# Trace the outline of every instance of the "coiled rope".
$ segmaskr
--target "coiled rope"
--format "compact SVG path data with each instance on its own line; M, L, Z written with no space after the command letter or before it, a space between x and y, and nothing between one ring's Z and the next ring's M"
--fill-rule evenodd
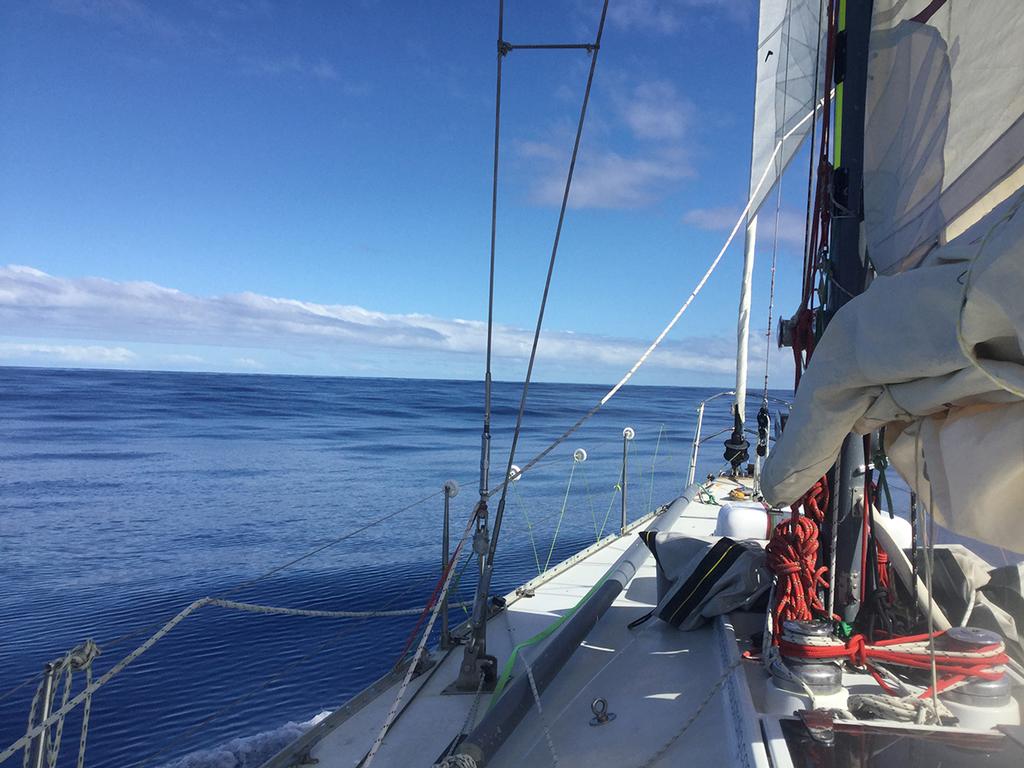
M786 620L808 621L826 612L818 593L819 587L828 588L828 583L824 577L829 567L817 565L819 545L818 524L824 520L824 509L828 507L829 493L827 481L823 477L793 506L791 517L778 524L766 548L767 566L777 578L772 611L773 625L778 631ZM778 645L778 633L772 640ZM804 514L799 514L802 507Z

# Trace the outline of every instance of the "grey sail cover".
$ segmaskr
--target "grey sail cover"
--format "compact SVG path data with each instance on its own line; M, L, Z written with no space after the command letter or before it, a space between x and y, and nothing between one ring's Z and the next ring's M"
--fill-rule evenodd
M922 0L875 0L870 58L865 150L864 227L867 252L881 276L839 311L820 340L800 386L786 430L764 466L761 488L769 502L792 503L832 465L849 430L864 434L885 426L885 447L894 466L945 527L994 545L1024 552L1024 512L1016 500L1024 497L1024 298L1024 128L1023 3L1018 0L949 0L942 5Z
M764 465L761 481L763 495L772 503L793 503L834 463L847 432L865 433L885 426L885 447L892 463L943 526L994 545L1024 553L1024 454L1024 192L1019 191L953 242L937 248L928 266L876 279L865 293L851 300L837 313L819 342L799 388L786 429Z

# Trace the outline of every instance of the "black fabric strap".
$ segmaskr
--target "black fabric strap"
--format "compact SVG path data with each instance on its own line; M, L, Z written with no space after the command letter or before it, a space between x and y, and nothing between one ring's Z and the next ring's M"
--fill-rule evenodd
M724 575L745 550L732 539L723 536L702 559L695 570L659 612L657 616L676 628L680 626L692 612L710 593L719 579Z

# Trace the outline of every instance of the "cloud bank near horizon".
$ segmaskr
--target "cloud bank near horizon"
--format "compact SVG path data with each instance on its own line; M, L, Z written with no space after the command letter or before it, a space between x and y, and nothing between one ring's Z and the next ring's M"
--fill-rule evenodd
M273 370L274 366L261 361L259 350L299 356L346 350L406 352L443 364L456 359L474 366L483 358L487 327L482 321L424 315L386 313L351 305L329 305L246 292L210 297L199 296L149 282L122 282L96 277L71 278L55 276L28 266L0 266L0 319L5 335L19 340L0 343L0 361L135 367L147 361L129 348L131 342L164 347L157 360L162 367L209 367L210 357L180 348L217 348L216 357L233 370ZM600 372L599 378L606 379L626 371L646 348L647 340L551 330L542 334L538 359L563 377L567 371ZM651 369L725 381L734 369L734 342L728 336L666 340L647 363ZM517 363L527 360L532 340L532 330L506 325L495 326L494 354L498 362ZM83 339L89 344L52 343L53 339ZM47 343L34 343L26 339L47 339ZM96 345L97 341L111 342L117 346Z

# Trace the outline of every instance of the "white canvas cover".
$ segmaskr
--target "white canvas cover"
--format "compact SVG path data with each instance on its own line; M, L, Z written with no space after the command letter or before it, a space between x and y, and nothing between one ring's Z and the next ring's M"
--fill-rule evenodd
M886 275L918 266L933 247L949 241L1024 184L1024 3L1019 0L948 0L928 16L930 0L875 0L869 57L865 131L864 190L867 249L875 268ZM925 10L927 22L913 20Z
M761 488L768 502L788 504L800 497L835 461L847 432L865 433L886 426L886 447L892 464L930 507L942 526L995 545L1024 553L1024 389L1024 193L1019 192L954 241L935 250L926 267L876 279L866 292L845 305L829 324L802 379L786 429L762 469Z

